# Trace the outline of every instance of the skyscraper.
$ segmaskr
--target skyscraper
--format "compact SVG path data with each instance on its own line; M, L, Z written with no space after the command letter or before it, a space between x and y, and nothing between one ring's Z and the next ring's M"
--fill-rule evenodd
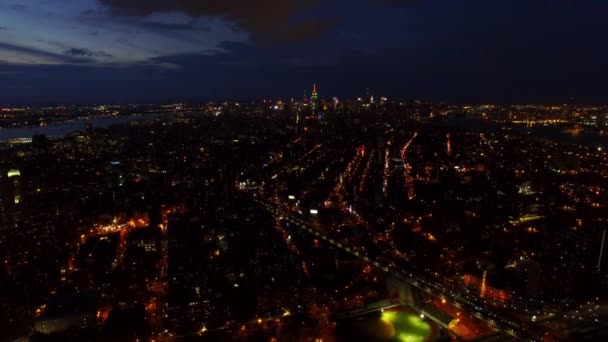
M14 204L16 205L20 204L22 200L21 195L20 177L21 175L20 171L16 169L12 169L8 171L7 175L11 182L10 181L12 193L11 193Z
M311 112L316 115L318 106L318 95L316 86L316 82L314 85L313 83L313 88L311 98Z
M21 215L21 205L23 201L21 187L21 172L17 169L12 169L7 172L7 177L3 179L0 178L0 223L6 228L10 227L13 228L16 223L20 221Z

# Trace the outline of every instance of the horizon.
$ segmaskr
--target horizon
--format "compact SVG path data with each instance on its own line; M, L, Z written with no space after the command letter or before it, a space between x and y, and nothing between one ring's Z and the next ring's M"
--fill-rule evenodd
M476 0L455 3L438 0L362 0L351 2L333 0L321 5L313 1L273 1L252 7L245 1L201 3L165 1L149 2L101 0L39 2L28 0L15 4L10 0L0 0L0 103L144 103L193 102L201 98L218 99L232 98L297 97L315 81L323 86L320 93L349 98L367 88L391 98L418 98L451 103L606 103L603 82L607 73L608 48L602 42L608 26L602 15L608 10L607 2L575 2L560 0L547 5L518 0L505 3L492 3Z
M111 102L113 101L101 102L78 101L66 102L59 101L53 102L48 101L36 102L11 102L0 103L0 108L9 106L24 107L30 106L35 107L49 107L76 106L80 107L91 106L101 106L105 105L112 106L164 106L181 104L194 105L203 105L211 103L254 103L267 101L271 102L282 101L290 101L301 102L304 97L286 96L261 96L252 98L215 98L183 100L170 100L153 102ZM608 102L577 102L573 99L568 99L575 102L562 101L546 102L498 102L480 101L476 102L464 101L453 101L406 97L390 97L379 94L380 95L373 94L375 98L386 97L389 103L396 103L405 104L417 101L427 104L462 106L460 107L489 105L496 106L577 106L581 107L604 106L608 106ZM341 97L330 95L322 96L323 92L319 92L319 100L330 100L337 97L340 101L354 101L360 98L364 98L364 94Z

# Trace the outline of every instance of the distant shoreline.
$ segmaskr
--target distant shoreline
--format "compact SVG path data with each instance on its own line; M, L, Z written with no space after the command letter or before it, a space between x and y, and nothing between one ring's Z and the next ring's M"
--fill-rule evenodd
M132 122L150 120L173 114L169 112L162 112L160 113L141 113L121 115L101 116L89 119L82 118L78 119L71 119L43 126L27 126L11 128L4 127L0 127L0 142L4 142L16 139L28 139L35 135L45 135L51 137L63 137L71 133L84 130L86 125L90 124L94 127L109 127L113 125L127 124Z

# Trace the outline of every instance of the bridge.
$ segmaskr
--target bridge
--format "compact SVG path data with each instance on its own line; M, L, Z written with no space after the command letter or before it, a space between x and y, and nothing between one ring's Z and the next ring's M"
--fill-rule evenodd
M367 305L365 307L344 312L338 315L338 319L345 319L355 317L357 317L371 313L381 311L402 307L404 304L398 301L383 300L378 302Z
M301 215L286 208L282 208L277 204L257 197L255 201L265 209L280 219L294 225L298 229L326 242L333 246L358 258L389 274L391 278L395 279L433 297L445 299L456 307L467 311L477 318L487 323L497 330L518 339L526 339L537 340L542 336L542 332L538 331L527 322L504 316L475 296L449 287L421 275L402 269L389 258L382 256L371 257L366 251L350 245L330 236L318 223L305 219ZM408 288L405 292L410 294L406 301L409 305L417 306Z

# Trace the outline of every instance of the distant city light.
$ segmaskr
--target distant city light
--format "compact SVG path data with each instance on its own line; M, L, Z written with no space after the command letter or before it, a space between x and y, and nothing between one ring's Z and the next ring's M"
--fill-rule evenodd
M347 314L352 322L361 318L379 323L369 340L420 341L435 338L444 327L460 338L472 340L499 333L521 341L560 332L552 328L584 322L581 332L599 320L601 287L578 282L604 271L605 240L604 215L607 171L604 167L608 146L602 140L568 145L554 139L539 139L513 125L556 125L557 132L587 123L590 113L602 113L592 132L605 137L608 124L607 106L598 107L474 106L468 107L409 101L404 109L384 105L384 97L367 111L373 96L343 100L342 106L329 109L332 101L319 99L314 84L313 95L290 102L270 100L246 102L238 112L229 101L222 106L180 105L140 107L142 112L173 112L169 118L104 130L35 139L34 145L12 147L12 142L2 143L4 169L0 170L0 233L20 236L32 231L34 239L22 239L27 250L18 245L0 261L9 273L24 267L30 261L51 258L55 281L46 283L42 293L50 293L49 309L18 303L17 312L33 312L36 334L62 327L52 317L57 305L70 302L58 290L100 267L122 271L115 276L89 280L91 289L113 288L102 304L78 314L98 318L73 324L110 324L117 318L115 309L145 300L144 310L155 338L172 336L164 326L194 335L211 334L221 340L299 329L300 315L315 326L303 339L322 342L318 332L338 330L349 324L331 319ZM13 115L20 120L24 111L30 126L41 110L47 123L88 114L91 107L57 109L57 114L45 108L32 107ZM486 116L486 110L496 126L507 130L476 131L440 124L464 116L476 120ZM313 287L314 274L326 272L326 265L346 266L354 272L339 272L327 286ZM398 299L406 295L425 298L422 308L404 307ZM231 312L243 303L251 303L251 313L238 321ZM505 262L504 270L494 284L495 265ZM47 254L47 243L63 254ZM141 110L137 107L125 107L125 114ZM23 296L18 286L8 295ZM496 240L501 247L498 255L492 251ZM261 286L246 286L259 277ZM524 284L513 291L507 284ZM214 119L215 110L226 116ZM128 298L133 289L139 295Z

